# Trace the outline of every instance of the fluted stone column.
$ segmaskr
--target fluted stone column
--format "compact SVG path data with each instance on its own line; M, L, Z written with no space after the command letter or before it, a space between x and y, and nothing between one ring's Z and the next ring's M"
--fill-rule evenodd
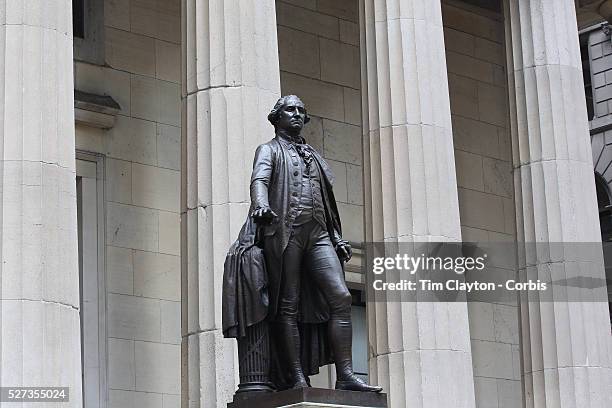
M73 47L71 5L69 1L32 0L27 2L0 0L0 255L0 310L0 386L55 386L70 387L70 407L82 407L79 295L73 94Z
M447 73L440 1L361 0L362 38L362 75L364 131L364 161L366 208L366 240L371 241L402 242L457 241L461 240ZM368 300L368 319L370 350L370 379L388 391L390 407L475 407L475 400L467 305L463 303L400 303Z
M508 49L510 65L511 117L518 244L530 249L529 243L565 242L599 242L600 234L592 161L574 1L570 0L508 0L506 4ZM600 408L612 406L610 387L612 383L610 326L607 302L545 302L521 296L521 346L525 407L587 407ZM527 261L533 269L572 271L571 263L563 256L552 259L536 251L527 258L518 259L523 272ZM594 278L605 279L602 260L596 256L589 271Z
M274 0L251 1L247 0L183 0L182 18L183 30L183 179L182 184L183 358L183 400L191 407L223 407L232 397L238 381L237 353L234 339L223 339L221 320L221 297L223 266L226 253L246 218L249 206L249 184L255 147L273 137L273 129L267 121L267 115L280 95L280 85L275 7Z

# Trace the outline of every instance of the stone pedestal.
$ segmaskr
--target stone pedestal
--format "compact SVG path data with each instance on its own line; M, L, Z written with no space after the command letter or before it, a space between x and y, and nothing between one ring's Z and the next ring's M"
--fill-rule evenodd
M461 241L461 235L442 18L440 0L415 1L361 0L362 44L362 81L364 149L364 181L366 224L366 241L409 242ZM380 298L368 299L368 321L370 349L370 381L383 387L389 394L389 407L405 408L407 400L416 407L455 407L470 408L475 406L474 387L467 304L463 303L424 303L387 301L382 294Z
M601 240L587 115L574 0L511 0L506 2L508 52L512 70L510 81L511 120L518 242L526 250L535 242L542 246L548 243L596 243ZM600 408L612 406L610 387L612 383L612 353L608 304L599 300L584 298L582 302L557 302L543 301L536 297L520 297L522 375L526 407L585 407ZM541 250L519 260L520 273L555 271L569 277L576 268L566 253L553 258ZM605 277L602 256L597 255L590 259L589 276L604 281Z
M67 1L33 0L28 2L0 0L0 123L0 321L0 386L9 387L70 387L70 402L61 405L67 407L82 406L77 213L75 162L73 51L71 8Z
M238 382L238 356L235 340L222 337L221 304L223 265L227 251L246 218L249 206L249 183L254 151L258 145L272 138L275 131L265 119L280 95L280 80L274 0L248 1L184 0L182 10L183 54L182 102L183 106L181 228L182 291L183 387L184 405L191 407L222 408L232 398Z
M302 388L304 389L289 390L271 393L266 393L256 396L250 395L242 398L240 394L235 395L233 402L228 404L227 408L300 408L387 408L387 395L383 393L377 393L346 391L335 390L316 388Z

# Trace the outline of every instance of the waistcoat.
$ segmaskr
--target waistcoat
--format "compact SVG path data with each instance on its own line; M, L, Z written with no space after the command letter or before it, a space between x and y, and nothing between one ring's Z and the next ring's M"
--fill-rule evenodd
M314 218L324 229L326 228L325 219L325 211L321 191L321 178L317 166L313 162L309 167L304 160L299 160L302 170L301 192L299 196L298 213L296 220L295 226L304 224Z

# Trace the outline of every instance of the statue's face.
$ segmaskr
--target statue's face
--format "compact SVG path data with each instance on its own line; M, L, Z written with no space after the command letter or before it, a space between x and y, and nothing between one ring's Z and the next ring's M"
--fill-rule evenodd
M287 100L284 107L281 111L277 125L278 128L294 133L299 133L302 129L305 123L306 111L304 104L300 99L292 97Z

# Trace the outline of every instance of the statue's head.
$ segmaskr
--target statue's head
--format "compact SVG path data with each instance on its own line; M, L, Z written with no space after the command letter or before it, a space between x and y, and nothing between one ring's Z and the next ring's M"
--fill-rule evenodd
M310 120L303 102L295 95L289 95L279 98L274 107L268 116L268 120L272 123L276 130L284 130L295 134L299 134L305 124L309 122Z

